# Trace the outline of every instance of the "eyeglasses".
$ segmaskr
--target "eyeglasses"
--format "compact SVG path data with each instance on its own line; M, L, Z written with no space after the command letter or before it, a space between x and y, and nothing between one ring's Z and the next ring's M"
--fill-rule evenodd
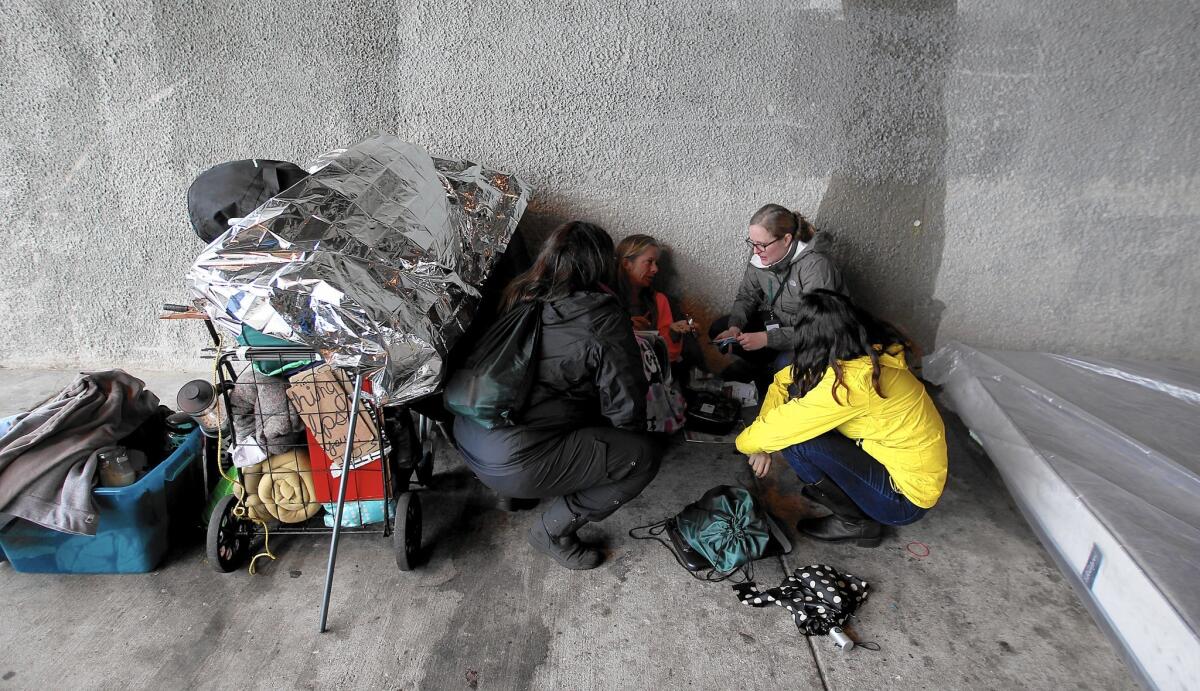
M749 245L756 251L764 251L768 247L782 239L781 236L780 238L776 238L770 242L766 243L762 243L756 242L749 238L744 239L745 244Z

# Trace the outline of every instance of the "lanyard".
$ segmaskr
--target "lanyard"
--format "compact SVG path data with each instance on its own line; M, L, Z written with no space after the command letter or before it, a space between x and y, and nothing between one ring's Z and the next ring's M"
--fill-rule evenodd
M784 285L784 281L780 280L779 284L773 295L769 299L767 306L769 311L773 312L773 307L780 295L783 291ZM769 285L769 278L768 283Z

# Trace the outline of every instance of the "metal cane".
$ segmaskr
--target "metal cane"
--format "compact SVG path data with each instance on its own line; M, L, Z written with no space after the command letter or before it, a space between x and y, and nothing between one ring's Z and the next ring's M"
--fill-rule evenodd
M338 544L346 495L347 480L350 470L360 399L364 377L363 371L358 371L355 376L346 445L342 465L342 473L339 484L338 496L334 520L324 589L320 612L319 634L326 632L328 610L335 567Z

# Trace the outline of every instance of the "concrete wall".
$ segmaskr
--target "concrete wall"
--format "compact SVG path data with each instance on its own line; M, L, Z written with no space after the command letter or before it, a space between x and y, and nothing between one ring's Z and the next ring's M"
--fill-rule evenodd
M0 324L0 365L192 365L204 332L194 324L156 322L155 304L184 297L182 275L201 246L187 226L184 193L196 173L220 161L258 156L301 161L382 128L419 143L436 155L464 157L524 174L537 189L526 226L535 235L561 220L577 216L604 224L616 236L646 231L672 244L679 288L698 317L726 308L747 255L740 243L749 214L768 200L797 207L834 235L855 293L884 316L906 326L928 346L952 338L983 346L1200 361L1198 251L1192 240L1199 216L1200 12L1194 2L816 0L571 2L375 2L106 2L6 0L0 9Z

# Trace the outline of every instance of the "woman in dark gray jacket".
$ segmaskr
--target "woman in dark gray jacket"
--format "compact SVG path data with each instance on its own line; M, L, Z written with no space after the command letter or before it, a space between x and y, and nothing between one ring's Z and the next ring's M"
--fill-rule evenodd
M529 543L568 569L591 569L603 562L603 552L578 540L575 532L587 522L602 520L639 494L657 474L659 459L646 429L645 401L647 385L629 317L607 285L613 278L614 249L611 237L596 225L571 221L552 232L533 267L513 281L505 292L505 308L529 301L542 302L542 332L537 354L536 377L529 399L516 426L487 430L464 416L455 418L454 435L466 462L484 484L507 498L555 498L529 531Z
M741 362L722 373L722 378L755 382L761 395L777 371L790 363L792 354L798 344L795 329L802 294L820 289L848 294L840 272L831 256L832 242L827 234L818 231L801 215L777 204L766 204L751 217L745 242L753 251L730 313L712 324L710 335L723 351L739 356Z

